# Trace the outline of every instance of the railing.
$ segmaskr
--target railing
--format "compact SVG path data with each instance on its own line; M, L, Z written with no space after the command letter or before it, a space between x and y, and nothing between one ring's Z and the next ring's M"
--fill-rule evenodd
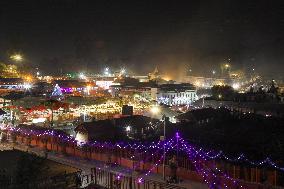
M100 168L92 168L91 174L81 176L82 182L84 185L88 184L86 185L92 184L101 186L107 189L186 189L184 188L176 185L170 184L165 183L167 182L159 181L155 181L150 179L144 178L140 180L140 178L132 175L124 175L120 173L111 172L111 171Z
M119 165L128 167L129 168L133 168L135 162L144 162L139 166L134 167L147 170L147 165L153 165L153 163L157 162L161 155L163 151L159 151L152 156L151 152L141 153L141 151L137 151L129 149L121 149L117 148L109 149L98 147L79 148L75 145L71 143L62 143L59 138L51 137L45 137L45 138L33 136L28 137L20 133L16 133L15 132L16 136L13 142L27 145L36 146L42 149L53 151L77 157L89 159L94 159L106 162L110 159L111 163L119 164ZM261 182L261 178L263 174L260 168L248 168L244 166L230 164L226 164L222 162L215 161L210 163L216 163L217 166L220 167L233 178L241 182L256 185ZM188 179L200 182L200 178L195 173L194 167L189 159L187 158L180 151L179 156L179 163L178 176L184 179ZM273 171L269 171L270 179L269 178L270 185L276 186L281 180L283 172ZM153 171L157 173L161 173L159 167ZM7 139L11 138L9 132L5 135ZM166 164L168 164L168 161L171 155L167 156ZM134 156L134 159L130 158Z

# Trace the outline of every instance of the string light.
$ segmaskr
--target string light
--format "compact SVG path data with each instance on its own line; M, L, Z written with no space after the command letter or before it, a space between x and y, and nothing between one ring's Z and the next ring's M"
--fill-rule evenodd
M227 182L221 183L216 182L221 178L223 178L231 183L235 186L242 188L243 187L238 180L232 178L216 166L209 165L205 163L206 161L219 158L223 158L229 161L237 162L242 161L248 162L253 165L258 166L266 164L270 165L275 168L280 170L284 170L284 168L277 166L271 159L267 158L265 160L256 162L250 160L243 154L235 158L230 158L221 151L217 152L213 151L206 151L201 148L197 148L192 145L187 143L177 132L175 136L176 140L173 138L163 142L159 141L158 142L144 143L138 142L134 143L130 143L119 142L115 143L107 142L100 142L96 141L87 143L84 145L91 147L95 147L105 149L128 149L136 151L137 149L139 153L130 157L133 159L145 153L145 154L150 153L151 155L146 157L146 161L152 157L157 154L162 150L165 145L167 154L171 150L175 150L175 148L180 142L180 150L186 153L188 158L193 164L196 170L202 177L205 183L208 184L209 188L216 188L216 186L222 185L222 187L228 188ZM26 136L48 137L52 137L60 139L61 141L70 143L77 146L77 141L72 137L61 133L57 131L51 130L32 129L20 127L0 126L0 129L3 130L19 133ZM143 183L145 177L149 175L155 167L159 165L164 157L164 155L161 155L159 160L142 176L138 178L137 183ZM137 168L143 160L142 160L133 168ZM120 178L120 174L119 176L116 178Z

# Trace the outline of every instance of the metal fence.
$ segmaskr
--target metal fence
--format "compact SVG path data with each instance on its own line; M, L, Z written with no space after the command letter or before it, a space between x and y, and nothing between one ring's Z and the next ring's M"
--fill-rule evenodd
M140 179L140 177L129 175L123 175L120 173L116 173L100 168L92 168L91 173L92 174L85 175L81 175L82 182L85 186L86 185L92 184L101 186L107 189L186 189L184 188L176 185L170 184L165 183L167 182L160 181L156 181L149 179Z

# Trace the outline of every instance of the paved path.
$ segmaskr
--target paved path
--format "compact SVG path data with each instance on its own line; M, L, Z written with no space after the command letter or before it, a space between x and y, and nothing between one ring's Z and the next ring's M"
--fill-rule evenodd
M0 150L3 149L7 150L8 149L13 149L13 148L18 150L36 154L40 156L44 156L47 155L48 159L56 162L74 167L82 170L82 175L86 175L91 174L91 168L95 168L94 167L103 169L107 171L113 172L118 174L121 173L131 176L133 175L138 176L137 173L130 169L125 167L119 166L106 166L104 162L99 161L95 160L88 160L77 157L71 156L67 156L57 153L53 152L49 152L46 154L42 151L42 149L34 147L31 148L26 146L20 145L5 144L5 145L1 144L0 146ZM178 186L189 189L208 189L207 185L200 183L187 180L184 180L184 181L177 185L175 186ZM143 178L152 180L160 182L163 182L162 176L158 174L150 174L149 176L145 177L144 178L144 174L141 174L141 178L143 175ZM83 182L83 186L86 186L88 183Z

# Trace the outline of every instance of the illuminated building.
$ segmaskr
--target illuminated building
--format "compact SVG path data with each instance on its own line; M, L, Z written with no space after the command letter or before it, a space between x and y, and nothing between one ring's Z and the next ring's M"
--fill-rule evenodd
M184 105L188 105L195 101L197 98L196 93L196 89L193 85L189 84L185 84L183 83L181 84L168 84L160 85L157 89L156 94L153 93L152 95L156 95L153 97L156 98L157 102L163 104L171 106L177 105L175 106Z
M0 88L3 89L16 90L20 90L25 88L25 84L26 84L23 79L19 78L0 78Z
M135 96L133 95L137 95L142 99L147 100L151 100L153 99L152 94L152 90L156 88L157 86L157 85L151 82L139 82L135 83L118 85L114 85L110 86L110 91L112 95L112 96L116 97L129 98Z
M139 96L140 99L149 101L154 100L158 102L159 103L169 105L188 105L195 101L197 97L196 94L196 89L193 85L189 84L166 84L158 85L152 82L136 82L138 83L128 84L116 85L110 86L110 90L111 94L115 97L130 98L135 96Z
M105 89L109 89L110 86L113 85L114 80L108 79L104 79L100 80L96 80L95 82L98 87Z
M16 65L9 64L9 65L4 64L2 65L3 69L1 71L1 76L5 78L19 78L20 76L18 69Z
M76 80L57 80L53 82L58 85L59 85L62 92L62 93L66 94L77 95L89 95L91 90L94 90L98 88L94 86L87 82Z

